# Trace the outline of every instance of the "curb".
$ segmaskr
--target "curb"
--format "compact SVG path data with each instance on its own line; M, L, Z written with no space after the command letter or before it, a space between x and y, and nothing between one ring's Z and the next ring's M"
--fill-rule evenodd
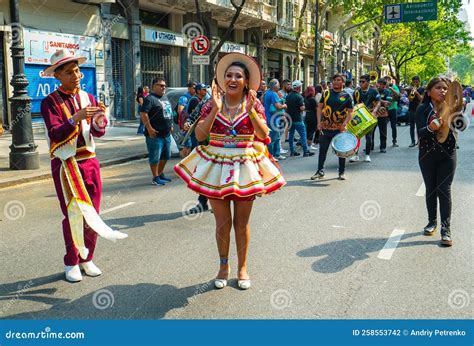
M35 176L31 176L29 177L16 179L3 182L0 182L0 189L8 187L23 185L24 184L35 181L50 179L52 178L51 172L46 173L42 173ZM120 164L132 161L143 159L148 157L148 153L142 153L144 154L139 154L131 156L114 159L105 160L99 163L101 168Z

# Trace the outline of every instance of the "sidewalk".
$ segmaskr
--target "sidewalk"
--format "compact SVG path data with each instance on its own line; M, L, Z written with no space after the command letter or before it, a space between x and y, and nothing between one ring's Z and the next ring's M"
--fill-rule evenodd
M114 127L108 129L105 136L101 138L95 138L97 156L100 162L101 167L103 167L139 159L146 158L148 154L144 141L144 136L135 134L138 124L132 123L116 123ZM45 134L35 134L35 143L40 156L40 168L36 170L32 170L18 171L9 169L9 160L10 146L12 142L12 138L10 134L4 134L0 139L0 189L9 186L17 185L36 180L47 179L51 177L50 159Z

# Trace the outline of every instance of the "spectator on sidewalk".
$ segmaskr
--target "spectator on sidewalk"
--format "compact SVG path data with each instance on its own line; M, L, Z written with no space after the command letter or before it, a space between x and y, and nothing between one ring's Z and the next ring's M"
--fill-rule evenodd
M271 155L277 160L283 160L287 158L281 155L281 145L280 141L281 127L281 121L284 116L284 111L287 107L282 100L278 93L279 91L279 83L277 79L272 79L269 83L269 88L265 94L264 99L264 104L266 119L268 125L270 129L270 135L271 142L268 146L268 149Z
M62 212L64 217L62 223L66 254L64 258L66 280L70 282L77 282L82 280L81 268L88 276L98 276L103 273L92 261L94 254L98 234L107 239L113 241L126 238L126 234L119 232L115 232L103 222L99 215L100 204L102 189L99 163L96 157L93 137L100 137L104 135L107 122L105 114L105 106L97 101L94 96L79 89L82 76L79 65L85 62L87 58L74 56L69 50L61 49L51 56L51 65L44 70L44 76L54 76L60 83L59 88L47 96L41 103L41 111L47 131L47 138L50 149L52 176Z
M290 93L286 96L287 112L290 117L289 140L290 156L300 156L301 154L295 150L294 145L294 135L296 130L299 135L301 140L301 144L303 148L303 156L306 157L313 156L315 152L310 152L307 145L306 138L307 138L305 125L303 121L303 113L305 109L305 102L303 97L301 94L302 86L302 82L298 80L292 81L292 89Z
M280 93L281 94L284 101L286 104L286 98L289 93L290 93L291 89L291 81L288 79L282 80ZM285 142L288 142L288 134L289 128L288 123L289 125L290 120L287 114L286 115L285 123L284 134L284 138ZM280 153L285 154L288 152L282 149Z
M308 86L305 91L305 109L306 111L304 120L306 128L307 136L307 146L316 151L317 147L313 143L314 138L316 133L317 123L317 118L316 114L317 106L317 102L315 98L316 89L312 86Z
M141 107L143 104L144 99L146 96L144 90L144 88L140 87L139 87L137 91L136 101L137 103L137 113L139 117L141 116L140 115ZM144 134L144 129L145 131L144 125L141 119L141 117L140 119L140 123L137 132L137 134Z
M153 178L152 184L157 185L164 185L172 180L163 175L164 169L167 162L171 156L171 136L173 119L171 106L169 101L165 95L166 83L163 78L154 78L152 85L152 92L145 99L141 109L141 118L145 126L145 131L146 143L149 155L149 163Z

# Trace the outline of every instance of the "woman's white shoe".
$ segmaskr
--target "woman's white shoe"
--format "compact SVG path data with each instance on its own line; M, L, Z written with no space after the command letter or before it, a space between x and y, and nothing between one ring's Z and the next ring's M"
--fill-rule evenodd
M250 288L251 287L251 283L250 279L245 279L247 280L238 280L238 287L243 290L246 290Z
M227 279L215 279L214 284L217 289L221 289L227 286Z

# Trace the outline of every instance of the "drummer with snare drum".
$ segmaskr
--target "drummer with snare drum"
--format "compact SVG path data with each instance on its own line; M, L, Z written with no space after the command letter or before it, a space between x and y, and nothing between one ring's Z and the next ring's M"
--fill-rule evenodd
M359 78L359 87L355 90L354 95L354 103L356 104L363 103L370 111L374 117L377 117L377 113L380 107L380 95L376 89L369 87L370 77L367 73ZM366 143L366 153L365 162L371 162L370 153L372 147L373 135L375 128L365 135ZM354 162L359 161L359 157L358 153L349 159L350 162Z
M335 74L332 78L333 88L325 90L317 109L318 129L320 132L320 146L318 166L318 170L311 178L311 180L320 179L324 178L324 164L327 156L327 152L331 144L332 139L338 134L345 131L346 126L352 117L353 106L350 94L343 90L345 79L343 75L339 74ZM346 158L339 157L339 180L346 180L344 173Z

